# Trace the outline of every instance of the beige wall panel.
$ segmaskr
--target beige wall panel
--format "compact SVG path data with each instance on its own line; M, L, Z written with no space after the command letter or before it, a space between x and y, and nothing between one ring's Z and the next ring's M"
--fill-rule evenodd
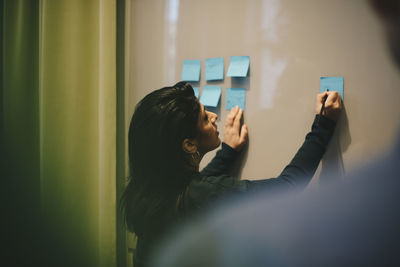
M244 119L249 129L249 145L243 156L243 166L238 175L243 179L258 179L277 176L294 155L311 126L314 115L315 98L319 90L319 77L324 76L344 76L344 88L345 110L336 135L324 159L326 163L333 162L339 173L348 172L360 163L377 156L394 142L397 133L400 114L398 108L400 76L390 59L378 20L366 1L358 0L250 0L138 0L129 2L127 33L127 72L128 80L127 87L128 106L126 119L130 120L134 106L145 95L155 89L174 84L180 79L183 59L202 59L201 81L196 86L220 85L223 89L217 126L222 129L227 113L225 109L225 89L229 87L245 87L247 91ZM224 81L210 83L205 81L205 59L211 57L225 57L225 75L229 64L229 57L236 55L250 55L250 76L245 79L232 79L226 76ZM203 167L216 152L209 153L202 162Z

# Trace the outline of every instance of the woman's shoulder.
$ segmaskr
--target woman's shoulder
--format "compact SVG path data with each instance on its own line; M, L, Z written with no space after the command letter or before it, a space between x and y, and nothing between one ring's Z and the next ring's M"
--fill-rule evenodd
M210 204L216 200L229 194L239 193L247 191L247 185L246 181L238 179L232 176L226 174L215 176L204 176L199 173L193 174L193 176L188 186L185 196L185 201L186 201L200 207L206 205Z
M227 189L231 188L236 187L245 183L245 181L244 180L240 180L233 176L225 174L207 176L200 173L195 173L193 174L192 174L188 188L189 190L198 189L206 190Z

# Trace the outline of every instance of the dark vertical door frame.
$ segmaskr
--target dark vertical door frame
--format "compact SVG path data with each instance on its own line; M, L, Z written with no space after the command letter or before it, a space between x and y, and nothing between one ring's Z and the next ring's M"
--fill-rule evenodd
M125 153L126 142L125 141L125 0L117 0L116 19L116 65L116 116L117 114L116 123L116 195L117 199L116 220L116 234L117 242L116 246L117 256L117 267L123 267L127 266L126 235L126 229L124 225L124 218L120 208L120 200L126 183L125 162L126 162Z

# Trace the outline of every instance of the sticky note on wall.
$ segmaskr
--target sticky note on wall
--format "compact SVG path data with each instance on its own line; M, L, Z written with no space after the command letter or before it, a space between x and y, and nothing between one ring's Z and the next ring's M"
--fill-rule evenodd
M250 60L249 56L231 56L230 59L230 64L228 69L227 76L232 77L246 77L248 73Z
M245 103L246 89L244 88L227 88L226 91L226 110L230 110L236 106L238 106L243 110L245 110Z
M200 60L184 60L182 69L181 78L182 81L190 81L197 82L200 80L201 62Z
M201 96L200 101L204 106L215 107L217 107L220 99L221 93L221 87L219 86L204 86L203 91Z
M342 77L320 77L320 91L321 93L329 89L329 91L338 91L341 96L342 102L343 100L343 94L344 92L343 88L344 82L344 78Z
M205 60L205 78L207 81L212 80L223 80L224 76L224 58L220 57L221 58L209 58Z

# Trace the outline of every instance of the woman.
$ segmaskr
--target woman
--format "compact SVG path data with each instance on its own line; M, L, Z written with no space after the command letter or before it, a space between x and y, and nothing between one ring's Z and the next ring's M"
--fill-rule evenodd
M191 85L182 81L173 86L160 89L148 94L138 103L131 121L128 140L131 177L123 197L122 202L128 228L138 236L137 250L134 258L136 267L146 265L150 253L165 232L182 219L212 204L218 198L233 194L250 192L260 188L269 188L273 192L292 188L305 187L312 177L333 133L335 123L342 105L339 94L335 92L327 92L318 95L317 102L318 112L326 95L327 97L323 116L317 115L310 133L306 136L306 140L291 162L277 178L254 181L236 179L227 175L237 155L247 140L247 125L240 125L242 111L237 107L231 110L226 121L222 146L212 161L199 173L199 163L206 153L217 148L221 142L216 124L217 115L204 109L195 96Z

